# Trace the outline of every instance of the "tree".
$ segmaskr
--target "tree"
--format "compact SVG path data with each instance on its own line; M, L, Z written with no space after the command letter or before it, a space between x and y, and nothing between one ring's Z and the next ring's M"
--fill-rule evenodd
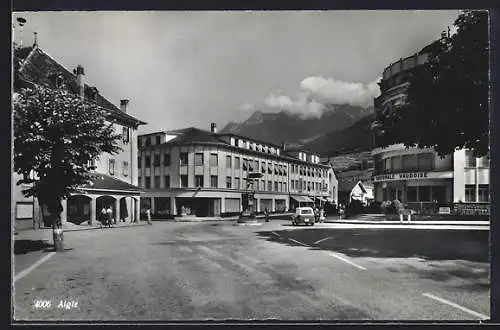
M62 250L62 226L60 216L62 211L61 200L67 198L82 185L90 183L92 176L91 171L95 169L93 162L101 153L116 154L120 149L117 142L121 135L115 134L112 123L107 121L105 111L96 104L88 102L74 94L69 93L60 89L50 89L40 86L34 86L27 88L21 88L14 96L14 170L23 177L16 184L28 184L29 188L22 191L26 197L36 196L42 205L46 205L51 216L54 239L56 250ZM56 237L60 243L56 242Z
M408 147L433 147L441 157L463 148L473 149L477 157L487 156L489 149L489 53L488 30L488 13L484 11L463 11L454 23L457 30L455 34L443 34L442 38L422 50L428 54L428 61L410 73L406 102L378 115L376 121L381 137L376 140L380 146L387 146L394 143L403 143Z

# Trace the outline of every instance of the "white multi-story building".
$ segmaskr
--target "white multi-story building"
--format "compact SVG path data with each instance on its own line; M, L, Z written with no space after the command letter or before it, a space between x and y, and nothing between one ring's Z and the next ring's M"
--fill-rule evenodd
M63 89L78 94L89 102L94 102L106 111L109 122L113 123L116 132L123 136L118 145L123 149L119 153L113 155L104 153L95 160L97 178L89 186L81 187L82 193L75 194L63 202L63 211L61 215L63 223L69 221L78 224L84 221L95 221L97 215L103 206L112 206L115 219L122 218L129 221L134 221L139 219L140 190L138 186L137 157L137 130L140 125L146 124L127 113L128 100L121 100L119 108L98 93L97 88L85 84L85 76L83 67L79 66L72 72L65 68L35 45L31 49L27 48L23 52L19 52L22 56L15 59L18 64L17 72L18 76L15 89L32 85L38 85L54 89ZM39 205L35 198L25 198L21 191L23 187L17 186L18 175L14 173L12 178L13 196L13 211L16 229L35 227L43 225L44 216L48 215L46 208Z
M476 158L471 150L458 150L453 153L442 158L433 149L407 148L402 144L395 144L385 148L376 147L372 152L375 166L373 179L375 188L375 200L384 201L397 199L415 210L421 210L427 207L446 206L465 207L471 209L480 209L483 214L488 213L489 197L489 157ZM381 95L375 99L375 109L379 114L385 111L397 111L397 106L406 102L406 92L409 85L408 78L412 71L427 61L427 55L424 48L421 52L393 63L384 70L381 84Z
M290 150L282 146L232 134L217 133L214 123L210 132L192 127L168 132L158 132L139 136L139 185L144 191L141 208L151 208L153 216L188 214L200 216L217 216L229 214L236 214L242 211L242 193L248 190L254 191L257 202L256 212L261 212L267 209L273 213L288 210L300 204L315 203L337 202L337 179L331 165L321 164L317 155L301 150ZM254 181L252 186L246 186L249 175L261 176Z

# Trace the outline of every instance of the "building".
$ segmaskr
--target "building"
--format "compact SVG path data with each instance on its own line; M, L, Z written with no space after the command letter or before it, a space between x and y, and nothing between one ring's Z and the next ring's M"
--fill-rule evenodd
M355 182L349 181L340 181L338 189L338 197L339 203L346 205L350 204L353 200L357 200L365 205L369 205L374 199L373 189L373 185L359 181Z
M63 201L63 211L60 217L64 224L67 221L79 224L84 221L96 221L96 215L104 205L111 205L114 211L115 220L121 217L129 221L136 221L139 217L140 190L138 186L137 159L137 130L139 126L146 124L127 113L128 100L121 100L119 108L100 94L96 87L86 84L84 68L79 66L72 72L62 66L35 44L33 47L26 47L14 53L16 82L15 90L33 85L39 85L54 89L64 89L69 92L78 94L89 102L93 102L105 109L110 122L112 122L116 132L122 136L119 146L123 149L117 155L103 154L95 160L97 178L88 186L81 187L82 193L76 194ZM33 228L43 226L48 214L45 206L39 206L35 198L25 198L21 191L23 187L17 186L16 182L19 178L15 172L12 177L13 197L13 211L16 229Z
M308 205L331 202L337 203L337 179L330 165L321 164L317 155L299 150L287 150L286 146L282 146L232 134L217 133L215 124L212 124L210 131L193 128L139 135L139 185L144 191L141 209L151 208L152 214L156 217L171 215L222 216L239 214L242 210L242 193L253 189L257 202L256 209L259 213L267 209L273 212L282 212L300 205ZM247 180L252 176L259 177L253 181Z
M442 158L432 149L407 148L402 144L395 144L385 148L375 147L372 152L375 168L373 177L376 201L384 201L398 199L412 209L419 211L438 207L436 206L475 209L480 209L483 214L488 212L489 198L489 157L475 158L471 150L458 150L453 153ZM380 83L381 95L375 99L375 110L379 115L391 111L397 111L397 107L406 101L406 92L409 85L408 78L412 71L416 69L427 61L426 47L417 54L400 60L390 65L384 70L382 79ZM374 134L376 144L376 134Z

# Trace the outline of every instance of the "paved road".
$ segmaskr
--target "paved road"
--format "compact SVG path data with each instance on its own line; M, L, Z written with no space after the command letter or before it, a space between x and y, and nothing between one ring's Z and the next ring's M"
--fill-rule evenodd
M427 232L420 230L355 229L337 228L330 224L318 224L313 227L291 227L288 222L278 220L258 226L237 226L227 222L183 223L156 223L152 226L110 229L65 233L67 252L56 254L15 283L15 319L42 320L211 320L230 319L335 320L477 320L489 314L489 266L487 260L488 232L445 230ZM52 305L46 308L33 306L36 301L50 301ZM66 301L68 309L58 307L61 300Z

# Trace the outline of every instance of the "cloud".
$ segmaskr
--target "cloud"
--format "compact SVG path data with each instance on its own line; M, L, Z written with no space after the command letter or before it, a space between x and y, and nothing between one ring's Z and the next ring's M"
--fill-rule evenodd
M240 110L245 111L250 111L255 110L255 106L249 103L245 103L240 106Z
M304 79L300 84L301 89L310 93L311 97L321 103L346 104L357 106L367 107L373 104L373 99L381 94L377 83L380 78L367 84L341 81L330 78L324 78L320 76L313 76Z
M303 115L307 117L312 116L321 116L324 106L323 104L309 97L308 93L299 93L298 97L293 101L289 96L283 95L279 95L271 94L263 101L268 107L283 110L287 110L293 113L297 113Z
M341 81L330 78L324 78L320 76L312 76L304 79L300 84L300 91L293 98L287 95L277 95L272 93L264 100L264 104L272 109L287 110L301 115L307 117L315 116L320 117L326 104L348 104L353 106L370 107L373 103L373 99L381 94L377 82L381 79L379 78L367 84Z

